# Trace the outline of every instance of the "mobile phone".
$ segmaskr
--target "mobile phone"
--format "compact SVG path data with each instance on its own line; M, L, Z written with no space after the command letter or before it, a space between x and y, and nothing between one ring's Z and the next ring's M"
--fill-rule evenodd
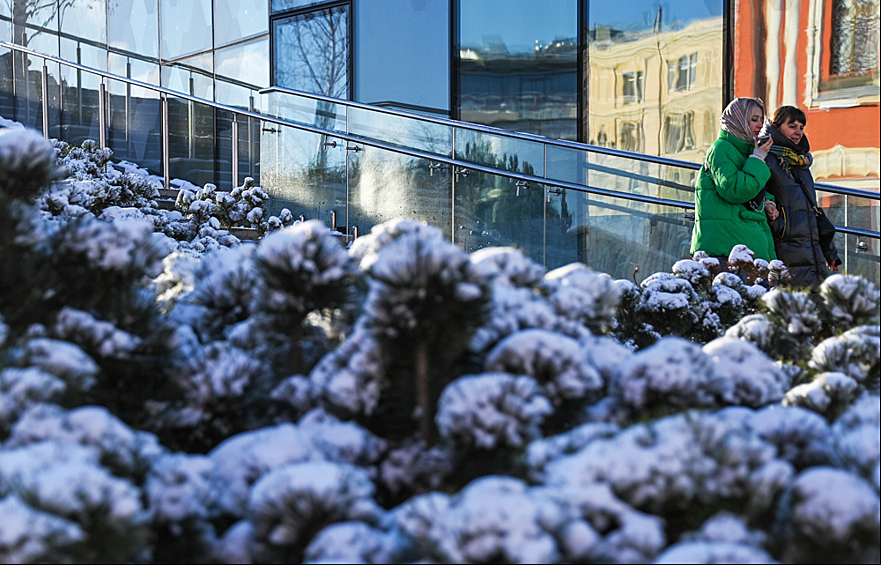
M770 138L769 136L761 136L763 137L754 138L758 143L760 146L765 144Z

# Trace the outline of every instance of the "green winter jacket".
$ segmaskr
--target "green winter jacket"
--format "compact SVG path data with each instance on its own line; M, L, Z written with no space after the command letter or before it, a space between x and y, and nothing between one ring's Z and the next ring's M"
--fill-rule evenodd
M712 256L728 256L735 245L744 244L752 250L757 258L768 260L776 259L774 243L764 211L761 207L756 211L748 209L744 204L755 197L765 185L770 177L769 167L761 158L749 158L754 149L754 144L743 141L721 129L717 140L708 151L704 167L700 170L696 184L696 219L692 237L691 253L701 250Z

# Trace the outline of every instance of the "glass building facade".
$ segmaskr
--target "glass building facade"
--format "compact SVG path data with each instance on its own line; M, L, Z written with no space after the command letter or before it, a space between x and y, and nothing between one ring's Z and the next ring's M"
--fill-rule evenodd
M310 114L304 125L347 132L495 168L640 196L693 202L693 169L593 151L590 156L560 148L541 151L538 143L338 105L261 89L272 86L372 105L698 164L718 136L720 112L734 96L761 97L771 111L784 104L806 110L815 179L852 188L879 191L879 0L391 0L0 0L0 39L81 64L234 107L282 116L287 111ZM225 189L248 174L307 217L347 217L338 228L365 230L381 221L426 210L419 218L442 227L449 238L469 250L488 245L518 245L551 266L590 259L599 249L607 256L590 265L621 276L635 264L665 266L688 253L690 227L679 212L576 191L552 192L488 172L462 176L423 160L381 150L354 151L324 135L271 127L251 118L235 123L230 112L172 95L167 98L167 127L160 123L161 96L153 91L107 78L107 137L116 157L201 185L210 181ZM44 89L39 58L7 50L0 61L0 86L13 102L0 115L34 125L42 119L27 93L46 91L51 111L59 115L49 134L66 140L97 139L98 81L94 75L51 63ZM821 193L822 202L838 224L879 231L878 200ZM171 143L169 163L160 163L160 139ZM869 252L877 279L877 240L871 240ZM850 236L841 248L863 243ZM229 155L234 142L241 161Z

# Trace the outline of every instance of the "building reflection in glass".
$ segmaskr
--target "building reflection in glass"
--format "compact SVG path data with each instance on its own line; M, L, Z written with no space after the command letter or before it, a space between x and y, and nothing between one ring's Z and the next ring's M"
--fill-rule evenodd
M490 0L460 0L458 74L459 118L464 121L489 125L513 131L522 131L559 139L577 140L578 132L578 2L574 0L536 3L530 0L511 0L499 10L499 4Z

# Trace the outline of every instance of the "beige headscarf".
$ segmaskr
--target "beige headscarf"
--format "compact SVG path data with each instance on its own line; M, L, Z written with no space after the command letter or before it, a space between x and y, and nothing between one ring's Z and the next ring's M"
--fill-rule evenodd
M754 109L757 107L761 108L764 117L766 114L764 103L759 98L752 98L740 97L733 100L725 109L719 119L720 120L722 129L744 141L753 142L753 137L750 126L750 117Z

